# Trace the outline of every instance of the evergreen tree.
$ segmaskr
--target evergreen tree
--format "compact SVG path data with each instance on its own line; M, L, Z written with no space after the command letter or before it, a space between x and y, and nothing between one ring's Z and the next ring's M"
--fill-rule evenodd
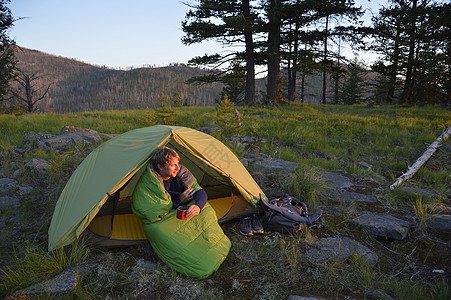
M396 97L400 103L410 104L417 103L433 103L449 101L450 88L446 84L450 77L450 24L449 20L450 10L450 4L437 1L423 0L391 0L390 5L381 9L378 16L373 18L373 33L374 41L369 49L377 52L380 56L379 61L372 68L391 80L387 91L387 102L391 104ZM399 93L396 92L396 87L400 87Z
M161 88L160 100L157 107L156 107L154 116L156 124L171 125L175 125L175 113L173 107L172 107L170 102L168 99L168 95L164 93L164 88Z
M225 70L218 68L223 68L229 63L235 60L242 60L246 62L246 71L245 102L251 106L255 100L255 69L254 46L253 36L258 17L250 3L250 0L198 0L196 5L190 5L192 9L186 14L185 21L182 22L182 30L186 33L182 41L188 45L212 39L216 40L225 46L240 45L244 43L245 49L244 53L239 51L223 55L217 54L206 55L189 60L191 64L205 65L214 66L214 71L209 75L194 78L191 82L222 82L224 76L230 73L230 68Z
M171 102L174 107L179 107L183 105L184 103L184 102L181 96L180 97L180 93L176 90L173 95Z
M353 61L349 63L347 68L346 75L343 79L344 82L339 92L339 101L344 104L357 104L365 102L365 80L366 82L365 74L365 70L364 66L360 63L356 57Z
M239 114L237 114L233 102L230 101L227 95L224 96L220 103L216 107L216 115L215 124L221 128L225 136L230 136L239 133L240 128L241 124L241 120Z
M12 27L15 20L13 18L10 9L6 5L11 1L7 0L0 0L0 104L5 100L5 97L9 90L9 82L14 76L14 72L16 61L14 51L15 42L8 36L8 30Z

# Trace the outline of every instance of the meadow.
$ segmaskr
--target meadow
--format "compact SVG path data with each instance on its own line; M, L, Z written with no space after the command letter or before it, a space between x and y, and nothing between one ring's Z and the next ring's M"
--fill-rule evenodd
M63 114L48 113L44 114L0 115L0 158L2 177L11 177L17 168L24 169L24 162L33 157L41 157L52 163L48 178L22 176L16 179L21 183L33 185L36 196L26 201L21 213L10 211L2 212L2 218L16 219L24 224L13 229L7 226L0 229L1 239L9 242L2 245L2 260L9 263L1 268L1 295L5 295L57 273L65 267L87 261L101 261L97 273L88 275L70 298L95 298L126 299L136 297L199 299L281 299L291 294L307 295L332 299L364 299L368 289L382 289L397 299L447 299L450 295L449 281L437 281L435 277L409 278L409 274L396 275L391 268L393 261L401 260L407 264L413 261L420 266L433 261L438 265L442 259L450 258L445 245L441 245L435 236L423 227L418 229L405 241L391 242L383 245L355 233L346 214L325 220L324 229L318 233L306 231L298 235L284 235L269 233L254 239L246 239L239 234L237 222L225 224L224 230L233 243L232 251L220 269L207 280L196 280L183 277L160 263L157 269L149 273L136 267L140 259L159 262L148 246L114 250L94 249L78 244L61 251L52 257L46 256L46 234L55 203L61 190L75 168L90 150L83 149L61 155L40 150L28 151L18 160L15 149L21 147L24 134L30 132L58 134L64 125L92 129L102 133L119 134L136 128L154 125L148 110L126 110L122 111L100 111ZM306 105L294 104L263 107L236 107L240 113L242 126L236 129L235 134L260 138L260 143L244 147L219 131L212 133L231 148L239 158L246 158L250 153L269 158L278 158L299 163L299 170L293 174L266 174L250 169L251 173L269 197L289 192L315 207L333 208L333 204L323 197L325 186L319 172L329 171L378 182L381 187L377 193L384 209L411 214L419 219L426 218L431 206L451 206L451 147L449 139L406 184L435 192L437 197L433 199L423 199L414 194L399 190L389 191L389 185L409 167L442 132L444 128L451 126L451 110L443 107L426 107ZM321 267L311 265L302 258L303 244L313 235L330 235L347 234L360 238L379 252L382 261L372 269L356 257L346 262L337 262ZM174 109L176 125L194 128L221 125L214 107L181 107ZM435 251L412 257L408 256L419 243ZM35 239L26 239L30 232L34 233ZM360 208L354 207L340 208L345 211ZM32 220L36 214L43 217Z

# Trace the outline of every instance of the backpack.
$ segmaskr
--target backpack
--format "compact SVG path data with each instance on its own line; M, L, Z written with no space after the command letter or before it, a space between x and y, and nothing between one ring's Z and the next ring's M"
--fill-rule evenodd
M321 227L322 222L321 218L322 214L322 209L318 210L314 215L308 217L308 210L306 204L293 197L285 195L271 199L269 202L263 200L261 196L258 205L264 213L264 227L269 230L284 233L293 233L297 232L306 226L312 229Z

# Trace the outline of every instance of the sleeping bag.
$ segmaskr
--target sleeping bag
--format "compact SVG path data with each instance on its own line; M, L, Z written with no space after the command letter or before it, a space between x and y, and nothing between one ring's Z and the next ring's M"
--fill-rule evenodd
M226 257L232 244L220 227L214 210L207 202L200 214L184 220L176 219L176 210L172 208L172 199L164 189L161 177L151 168L149 163L134 189L132 207L133 213L143 221L143 228L154 250L161 260L177 271L187 276L199 278L206 278L217 270ZM196 180L193 176L190 186L196 190L201 189Z

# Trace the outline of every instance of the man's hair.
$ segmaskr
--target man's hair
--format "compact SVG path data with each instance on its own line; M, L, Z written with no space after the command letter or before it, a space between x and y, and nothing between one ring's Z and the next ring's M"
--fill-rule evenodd
M160 165L164 166L173 158L178 158L180 161L180 158L176 151L167 147L163 146L164 147L159 148L153 153L152 158L152 163L156 166Z

